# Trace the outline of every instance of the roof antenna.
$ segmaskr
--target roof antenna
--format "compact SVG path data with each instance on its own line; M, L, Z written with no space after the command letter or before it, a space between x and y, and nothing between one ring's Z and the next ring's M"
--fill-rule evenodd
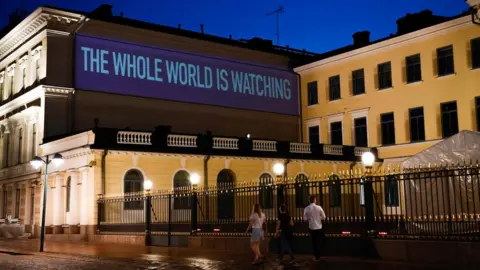
M202 24L200 24L201 32L203 35L204 31L204 25Z
M178 29L181 29L181 24L178 24Z
M282 6L278 6L280 7L275 10L266 14L266 16L270 16L274 14L276 15L276 31L277 45L279 45L279 14L284 12L284 7Z

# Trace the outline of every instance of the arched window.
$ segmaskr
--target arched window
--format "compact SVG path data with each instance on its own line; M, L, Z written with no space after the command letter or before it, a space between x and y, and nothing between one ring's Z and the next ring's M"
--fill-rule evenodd
M266 173L263 173L260 177L259 182L260 186L259 193L259 202L262 208L265 209L272 209L273 207L274 202L273 185L273 178L270 174Z
M143 184L144 178L142 174L139 170L134 169L130 169L125 175L124 180L124 193L128 195L129 194L142 192L143 190ZM143 201L128 201L130 202L125 202L124 208L130 210L139 210L143 209Z
M217 183L218 193L217 198L218 219L234 219L235 204L235 200L234 193L230 189L234 187L235 177L232 171L227 169L224 169L218 174L217 179Z
M189 177L190 177L189 173L186 171L182 170L177 172L174 176L174 180L173 181L175 197L174 200L174 209L190 209L190 196L188 196L188 192L189 193L191 189L191 185Z
M328 185L329 193L329 201L330 207L340 207L341 205L341 182L339 176L335 174L334 174L329 177Z
M302 208L306 207L309 203L309 199L308 178L306 175L301 173L296 176L295 181L295 194L296 208Z
M67 179L66 188L66 212L69 212L70 210L70 205L71 189L71 178L70 175Z
M399 205L398 183L396 177L393 175L388 175L384 184L385 192L385 202L386 206L395 207L399 206Z

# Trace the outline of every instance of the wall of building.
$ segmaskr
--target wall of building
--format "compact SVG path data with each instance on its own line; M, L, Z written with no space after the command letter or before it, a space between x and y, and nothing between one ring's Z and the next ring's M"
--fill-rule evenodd
M376 44L342 55L320 61L321 65L310 64L312 68L302 71L302 95L304 140L308 140L308 126L320 124L320 139L322 143L328 143L330 139L328 119L342 120L343 124L343 140L346 145L354 145L353 130L353 117L363 110L367 116L368 142L370 147L379 146L379 157L384 159L409 156L429 147L442 137L440 103L456 101L458 114L459 130L476 130L475 107L475 97L480 96L480 69L472 69L470 40L480 37L480 28L470 23L468 16L430 28L441 30L435 31L426 29ZM423 106L425 123L425 142L411 143L409 121L409 109ZM438 77L436 49L453 44L455 74L443 77ZM394 112L396 142L394 146L382 147L380 114ZM406 82L405 57L420 53L422 81L410 84ZM391 61L393 87L389 89L379 90L377 64ZM356 96L352 96L352 71L364 68L366 94ZM329 101L329 77L340 74L341 88L341 100ZM307 83L317 80L319 105L307 106Z

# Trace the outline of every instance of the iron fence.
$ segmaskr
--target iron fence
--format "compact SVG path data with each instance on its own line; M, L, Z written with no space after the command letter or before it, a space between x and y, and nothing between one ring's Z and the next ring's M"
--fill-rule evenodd
M159 192L148 194L132 194L115 198L99 198L98 203L98 227L100 231L134 233L170 234L174 233L197 234L213 233L218 234L244 234L254 203L260 203L267 218L270 233L274 230L280 204L285 204L294 221L294 231L298 234L308 233L308 226L303 220L303 210L308 204L308 195L316 195L319 204L324 210L327 217L324 223L324 231L329 234L350 235L365 235L372 231L381 236L408 237L446 237L457 236L477 238L480 234L480 170L478 164L473 165L441 166L427 168L418 168L390 170L352 171L320 176L298 176L294 179L266 177L254 182L244 183L226 183L212 187L178 187L171 191Z

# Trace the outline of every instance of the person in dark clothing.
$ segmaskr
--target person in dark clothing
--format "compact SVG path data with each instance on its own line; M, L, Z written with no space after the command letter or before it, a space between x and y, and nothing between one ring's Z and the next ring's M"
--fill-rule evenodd
M293 221L291 217L288 213L287 208L283 203L279 208L279 214L277 223L276 228L276 232L275 237L280 238L279 257L277 261L282 262L285 252L288 252L290 259L290 263L294 263L294 256L292 251L293 229Z

